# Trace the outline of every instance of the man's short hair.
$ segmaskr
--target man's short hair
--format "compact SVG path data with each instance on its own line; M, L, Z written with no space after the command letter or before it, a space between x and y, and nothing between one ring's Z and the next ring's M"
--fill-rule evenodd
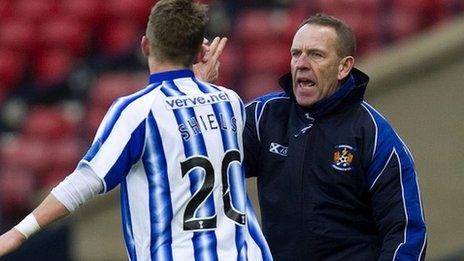
M191 0L160 0L154 6L151 11L146 31L146 35L150 42L153 54L158 61L163 62L169 62L177 64L181 64L187 67L191 65L196 55L200 50L203 40L208 20L207 13L207 6L197 3L195 3Z
M332 16L327 15L322 13L317 13L309 18L302 22L298 28L298 30L306 24L310 24L330 27L335 30L338 37L338 43L337 54L341 57L354 56L356 52L356 39L354 34L351 28L346 24L342 21Z

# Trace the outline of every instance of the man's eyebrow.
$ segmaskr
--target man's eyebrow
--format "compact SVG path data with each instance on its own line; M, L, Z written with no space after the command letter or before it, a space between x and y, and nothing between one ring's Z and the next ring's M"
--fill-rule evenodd
M305 49L304 52L312 53L313 52L319 52L324 53L326 52L322 49L318 48L308 48L310 49ZM296 47L292 47L290 50L290 52L297 51L302 51L303 49L304 48Z

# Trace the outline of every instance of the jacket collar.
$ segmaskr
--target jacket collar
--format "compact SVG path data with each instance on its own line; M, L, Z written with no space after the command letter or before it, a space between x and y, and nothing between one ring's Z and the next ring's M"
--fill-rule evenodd
M338 90L328 97L322 100L317 102L310 108L305 108L298 105L299 110L307 116L316 119L325 114L332 111L340 105L343 101L350 100L362 100L363 98L366 87L369 81L369 77L359 69L353 68L349 75L344 80L344 82ZM292 84L293 86L291 73L287 73L279 79L279 84L296 105L296 100L293 91Z

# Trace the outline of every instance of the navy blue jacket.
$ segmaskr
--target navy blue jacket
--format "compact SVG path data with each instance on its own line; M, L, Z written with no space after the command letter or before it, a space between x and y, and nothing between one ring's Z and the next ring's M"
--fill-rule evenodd
M263 230L275 260L419 260L424 258L426 245L426 228L414 163L410 151L384 117L365 101L363 97L369 78L359 70L353 69L340 88L331 96L315 104L308 110L298 106L292 92L291 74L283 76L279 82L285 91L262 96L247 106L247 119L244 133L245 165L248 177L257 177L258 190Z

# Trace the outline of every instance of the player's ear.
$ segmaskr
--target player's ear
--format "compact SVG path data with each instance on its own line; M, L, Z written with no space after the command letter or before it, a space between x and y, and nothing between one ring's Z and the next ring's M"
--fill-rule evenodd
M141 49L143 54L148 57L150 54L150 44L148 39L145 35L142 37L141 44Z
M341 80L347 76L350 72L354 65L354 57L350 56L346 56L348 57L345 57L340 61L338 71L338 80Z

